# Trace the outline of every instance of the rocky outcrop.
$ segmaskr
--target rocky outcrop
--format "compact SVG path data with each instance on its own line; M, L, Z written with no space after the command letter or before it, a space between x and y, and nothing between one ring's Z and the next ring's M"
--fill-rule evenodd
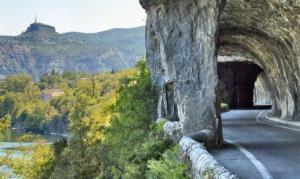
M28 35L32 33L43 33L39 35L50 34L58 34L55 29L55 27L41 23L38 23L37 22L30 24L30 25L24 33L21 34L24 35Z
M176 1L166 0L162 1L156 0L152 1L146 0L141 0L140 2L146 10L148 15L146 30L146 40L147 58L152 74L154 84L161 89L161 94L158 112L163 117L178 119L182 126L184 135L189 134L205 129L210 129L215 136L215 140L211 145L218 145L222 143L221 123L218 113L216 94L217 84L217 70L216 49L217 29L220 1L202 0ZM172 112L175 108L177 112Z
M182 127L180 122L173 122L167 121L164 125L164 132L167 137L172 139L174 142L178 143L183 136L182 131Z
M146 30L146 37L147 59L152 73L153 83L161 89L161 94L158 111L160 117L171 118L180 122L183 128L183 134L187 134L204 129L210 129L215 134L215 141L213 145L220 144L222 140L221 123L218 116L218 109L216 93L217 85L217 63L216 56L238 57L235 59L245 59L260 67L265 72L261 79L264 85L270 93L273 105L272 115L285 120L299 120L300 116L300 36L300 1L274 0L196 0L185 1L181 0L140 0L148 15Z
M50 72L54 69L55 71L60 72L68 71L75 72L88 72L93 73L105 71L118 70L133 67L139 59L143 57L145 53L144 27L128 29L114 29L103 32L91 34L79 33L74 33L76 32L60 34L56 32L54 27L39 23L32 23L25 32L18 36L14 37L0 37L0 75L6 75L20 73L30 74L37 80L45 73Z

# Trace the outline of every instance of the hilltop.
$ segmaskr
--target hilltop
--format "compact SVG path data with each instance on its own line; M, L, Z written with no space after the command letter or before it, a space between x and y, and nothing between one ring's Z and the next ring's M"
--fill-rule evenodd
M127 29L113 29L97 33L81 33L77 32L61 33L56 32L55 27L41 23L35 22L30 25L27 29L18 36L0 36L0 76L19 73L32 75L35 80L40 79L41 75L54 70L58 72L70 71L75 72L83 72L92 73L105 71L118 70L134 66L138 59L144 56L145 52L144 27L131 28Z

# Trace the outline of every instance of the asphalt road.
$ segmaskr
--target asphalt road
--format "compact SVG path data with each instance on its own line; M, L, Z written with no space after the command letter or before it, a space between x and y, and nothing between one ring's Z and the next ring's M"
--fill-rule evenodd
M285 126L279 127L281 124L268 123L270 124L265 124L266 121L257 121L257 117L263 111L259 110L234 110L222 114L223 122L223 127L224 137L227 141L223 148L221 149L210 151L222 165L229 169L243 179L258 179L262 178L287 179L300 179L300 128L289 129L289 126Z

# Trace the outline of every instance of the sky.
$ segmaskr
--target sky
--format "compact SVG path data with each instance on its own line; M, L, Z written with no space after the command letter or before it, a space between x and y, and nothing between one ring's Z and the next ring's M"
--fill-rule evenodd
M56 27L56 30L61 33L73 31L90 33L97 32L113 28L125 28L141 26L145 24L146 18L145 12L139 4L138 0L0 0L0 35L18 35L25 30L32 22L33 24L35 15L37 15L38 22L48 24Z

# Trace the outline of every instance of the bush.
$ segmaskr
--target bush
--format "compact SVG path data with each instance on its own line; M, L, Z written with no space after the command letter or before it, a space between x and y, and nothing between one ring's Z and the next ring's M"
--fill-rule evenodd
M225 103L221 103L221 112L226 112L230 110L229 107L229 105Z
M179 150L177 145L176 145L171 148L167 150L163 153L162 158L159 160L149 160L148 162L148 166L149 170L148 170L147 174L149 178L158 179L187 179L188 177L187 172L188 167L184 164L179 161L178 158L179 154Z

